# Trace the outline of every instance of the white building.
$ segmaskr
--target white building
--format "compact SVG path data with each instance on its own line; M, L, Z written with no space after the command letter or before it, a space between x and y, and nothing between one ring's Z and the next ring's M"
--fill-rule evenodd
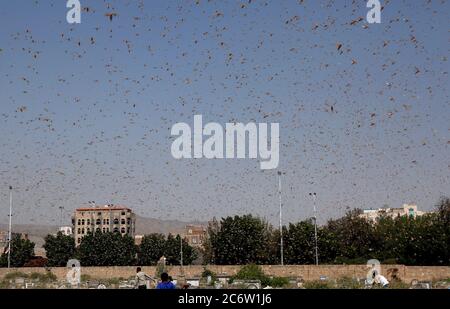
M60 231L63 235L67 236L71 236L72 234L72 227L68 226L61 226L58 231L59 233Z
M367 220L376 221L379 217L383 216L387 216L393 218L404 216L414 217L421 216L427 212L418 211L417 205L413 204L403 204L403 207L399 208L385 208L375 209L363 210L363 213L359 216Z

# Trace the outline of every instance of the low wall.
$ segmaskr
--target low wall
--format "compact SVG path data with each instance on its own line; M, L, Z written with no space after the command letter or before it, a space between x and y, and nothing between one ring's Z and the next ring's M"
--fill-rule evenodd
M336 279L342 277L365 278L368 268L364 265L287 265L283 266L277 265L263 265L262 268L267 275L273 276L292 277L292 278L301 277L307 281L319 279L322 275L332 279ZM427 281L428 280L437 280L446 278L450 278L450 267L446 266L416 266L394 265L381 265L381 273L391 279L393 273L404 282L409 283L414 279ZM135 266L112 266L110 267L82 267L81 273L88 275L93 278L128 278L134 276L136 268ZM237 265L207 265L208 269L218 274L234 275L238 272L241 266ZM199 265L183 266L183 272L186 277L199 277L204 270L204 266ZM33 272L45 273L46 268L11 268L9 271L18 271L30 274ZM60 279L64 279L68 269L64 267L55 267L49 269ZM168 266L169 273L175 278L180 275L180 266ZM154 275L156 270L155 266L144 266L143 269L148 275ZM0 268L0 278L7 274L9 269L4 268Z

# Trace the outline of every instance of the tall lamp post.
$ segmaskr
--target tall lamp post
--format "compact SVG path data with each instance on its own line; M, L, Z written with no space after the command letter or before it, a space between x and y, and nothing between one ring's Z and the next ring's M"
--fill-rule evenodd
M281 171L278 171L278 181L279 201L279 219L280 239L280 253L281 265L284 265L283 239L282 220L282 208L281 189L281 175L282 175Z
M180 263L182 269L183 267L183 236L182 238L180 234Z
M317 223L316 204L316 200L317 196L315 192L313 193L309 193L309 194L313 199L313 205L314 217L315 243L315 264L318 265L318 248L317 229Z
M9 213L9 221L8 240L8 255L7 264L8 270L10 267L10 262L11 250L11 246L12 230L11 232L12 226L12 190L13 190L12 186L9 186L9 198L10 202Z
M181 274L183 274L183 239L181 235L180 236L180 262L181 270Z
M62 226L63 212L64 207L63 206L59 206L60 212L60 229Z

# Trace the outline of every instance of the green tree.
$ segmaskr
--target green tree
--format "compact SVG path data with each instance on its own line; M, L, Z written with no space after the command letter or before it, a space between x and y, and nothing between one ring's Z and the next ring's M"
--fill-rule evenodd
M211 226L208 229L208 237L207 244L211 251L207 256L211 258L215 264L247 264L251 263L260 264L268 264L273 256L273 250L269 250L268 246L271 238L271 230L269 224L260 219L251 215L245 215L243 216L238 216L223 218L217 227Z
M83 237L77 253L81 265L86 266L120 266L135 265L136 261L136 256L137 250L132 237L118 233L109 232L105 233L90 233Z
M52 235L47 235L45 238L45 242L44 247L48 261L47 264L49 266L66 266L67 261L75 256L75 243L73 237L64 235L59 231L56 236Z
M315 248L314 225L312 220L305 220L307 221L302 221L295 224L290 223L288 228L284 228L284 259L286 264L315 264Z
M180 265L181 251L181 245L183 249L183 264L186 265L192 264L192 263L197 257L197 253L192 246L191 246L183 239L182 241L180 235L172 236L174 235L169 234L165 242L164 255L166 258L167 264L172 265Z
M217 236L220 230L220 226L219 223L215 217L212 217L214 218L210 221L206 230L206 236L203 242L203 245L201 251L203 263L205 265L210 264L214 264L216 260L214 252L214 247L216 243Z
M10 264L13 267L21 267L31 259L34 255L34 250L35 244L28 239L22 239L20 235L16 235L12 237L11 241ZM0 265L3 267L7 267L8 254L6 252L1 255L0 260Z
M158 261L164 254L166 240L164 235L155 233L153 234L145 235L142 239L142 241L139 247L138 259L140 265L155 265Z
M435 265L450 265L450 198L442 198L438 204L435 216L433 217L435 230L433 235L437 235L436 240L438 243L435 247L432 254L435 259Z
M373 224L363 218L359 217L361 210L355 209L350 211L343 217L336 220L330 220L323 229L326 234L334 239L333 244L334 248L328 248L336 253L335 263L365 263L368 259L373 258L376 252L376 237Z

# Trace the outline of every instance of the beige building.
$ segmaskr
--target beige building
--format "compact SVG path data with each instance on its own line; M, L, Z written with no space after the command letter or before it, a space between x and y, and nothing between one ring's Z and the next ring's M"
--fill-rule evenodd
M403 204L403 207L399 208L383 208L372 210L373 209L367 210L363 210L363 213L359 216L367 220L376 221L379 217L383 216L387 216L393 218L404 216L414 217L421 216L426 213L418 210L417 205L413 204Z
M93 205L76 209L72 218L73 230L76 246L78 246L81 242L82 237L91 232L93 233L102 232L116 232L122 235L128 235L134 238L135 232L135 222L136 218L132 210L126 207L117 205L109 204L110 205L98 206Z
M206 234L206 229L204 226L200 225L186 225L185 228L184 238L188 243L190 245L194 247L201 247L203 244Z
M138 246L142 243L142 238L143 240L144 235L135 235L134 237L134 241L135 245L139 245Z

